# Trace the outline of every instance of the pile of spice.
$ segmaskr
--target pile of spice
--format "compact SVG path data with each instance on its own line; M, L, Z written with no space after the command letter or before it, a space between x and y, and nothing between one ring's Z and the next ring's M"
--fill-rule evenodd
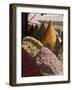
M39 41L33 37L27 36L23 39L22 45L22 49L23 48L31 55L29 56L35 57L40 50L43 46L43 44Z
M63 73L63 65L56 56L53 52L46 47L42 47L40 51L35 58L35 61L40 71L41 75L62 75Z

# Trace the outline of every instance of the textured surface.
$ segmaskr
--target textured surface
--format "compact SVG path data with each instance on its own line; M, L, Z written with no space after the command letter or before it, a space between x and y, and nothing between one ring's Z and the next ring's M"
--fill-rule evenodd
M43 44L39 41L32 37L28 36L26 36L23 40L22 47L33 57L37 56L36 55L40 50L43 46Z
M41 74L44 75L59 75L63 74L63 65L62 64L55 55L56 54L54 54L47 48L45 47L44 46L35 58L35 61L39 69Z

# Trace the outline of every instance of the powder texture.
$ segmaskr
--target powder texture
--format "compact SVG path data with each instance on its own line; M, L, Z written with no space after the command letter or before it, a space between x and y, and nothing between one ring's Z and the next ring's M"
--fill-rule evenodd
M50 51L47 47L42 47L40 52L39 52L35 58L35 61L39 69L41 74L44 75L62 75L63 73L63 65L62 64L58 59L54 53Z
M32 37L28 36L26 36L23 40L22 44L22 48L23 48L31 55L29 56L35 57L40 50L43 46L43 44L38 40Z

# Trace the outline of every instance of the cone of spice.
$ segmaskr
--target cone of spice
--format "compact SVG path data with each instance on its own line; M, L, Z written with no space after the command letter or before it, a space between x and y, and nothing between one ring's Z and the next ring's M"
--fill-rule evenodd
M29 31L28 36L31 36L37 39L39 38L38 34L39 30L38 25L36 23L35 27L32 25Z
M39 39L41 42L41 37L43 36L46 31L46 28L43 22L41 25L38 33Z
M33 37L37 39L39 38L38 34L39 28L37 24L36 23L34 30L32 34Z
M28 27L29 31L28 29L29 33L28 31L28 36L32 36L34 31L34 27L35 26L31 25Z
M49 23L46 31L43 36L42 35L41 41L45 47L46 46L54 47L54 46L56 42L56 40L57 36L56 38L57 33L54 28L52 21L49 21Z
M32 35L34 31L34 26L32 25L28 25L28 36L32 36Z

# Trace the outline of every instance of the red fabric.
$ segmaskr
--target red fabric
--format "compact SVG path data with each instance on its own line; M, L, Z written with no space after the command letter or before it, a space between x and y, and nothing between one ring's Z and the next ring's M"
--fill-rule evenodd
M22 77L35 76L40 76L40 74L36 65L34 61L30 55L23 49L22 50Z

